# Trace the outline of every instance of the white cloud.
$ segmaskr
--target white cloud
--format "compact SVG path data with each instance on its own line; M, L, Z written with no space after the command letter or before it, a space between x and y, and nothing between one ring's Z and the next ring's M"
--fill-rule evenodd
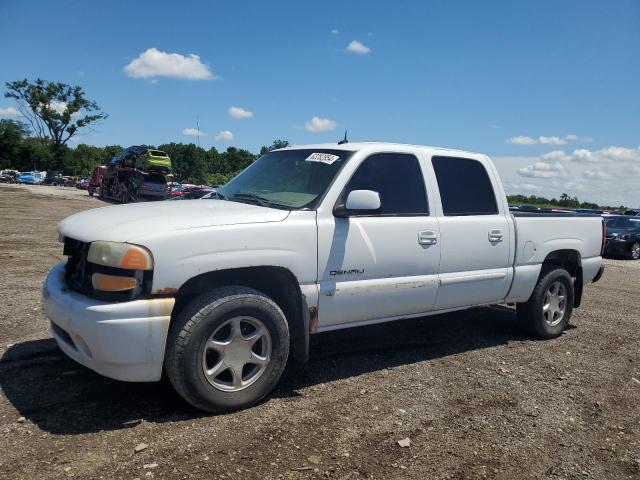
M564 189L566 189L570 191L571 192L580 192L582 193L589 192L589 186L583 182L579 180L575 181L570 181L565 183L564 185Z
M551 163L540 161L519 169L517 172L521 176L533 178L549 178L566 176L567 172L563 164L559 162Z
M571 151L555 150L538 156L521 156L497 157L493 159L504 182L506 191L510 193L524 193L531 192L549 198L556 198L563 193L578 197L582 201L592 201L604 205L617 205L640 206L640 191L637 187L640 170L640 148L631 148L616 146L610 146L599 150L577 149ZM538 186L536 190L531 189L531 185Z
M221 140L227 142L232 141L234 138L233 132L226 130L223 131L220 131L215 137L216 140Z
M562 145L567 144L567 140L565 140L557 136L539 136L537 141L541 144L546 145Z
M346 48L346 50L352 53L363 55L371 52L371 49L359 41L355 40L354 39Z
M228 111L229 115L234 118L237 119L248 118L252 118L253 116L253 112L246 110L240 107L232 106L228 109Z
M182 134L188 136L207 136L207 133L206 133L194 128L186 128L182 130Z
M541 135L536 138L529 136L517 136L507 139L505 142L516 145L533 145L537 144L544 145L565 145L570 142L582 141L583 142L590 142L594 140L590 137L580 137L575 134L569 134L563 137L557 136L547 136Z
M334 29L330 32L334 35L338 35L340 33L338 29Z
M63 115L67 109L68 104L63 101L53 101L48 104L48 108L54 111L59 115ZM81 111L76 111L71 114L71 118L76 118L82 116Z
M49 107L57 113L61 115L65 112L67 108L67 103L65 102L61 102L53 101L49 103Z
M640 148L628 148L616 146L611 146L591 153L598 158L602 158L603 160L620 161L640 162Z
M529 136L517 136L507 139L507 143L513 144L516 145L533 145L537 143L536 139L533 138Z
M206 80L216 78L209 66L201 62L200 57L194 54L190 54L186 56L180 54L163 52L155 48L150 48L144 52L123 68L126 74L135 78L145 78L166 77L179 78L193 80Z
M334 130L336 126L336 122L329 119L325 119L315 116L309 121L305 122L304 129L310 132L321 132L330 131Z
M592 170L587 170L582 173L583 177L584 177L588 179L603 180L608 180L613 178L614 177L610 174L602 171Z
M628 148L616 146L612 146L599 150L577 149L568 154L561 150L553 151L541 156L546 160L582 162L588 162L592 163L613 161L611 162L640 162L640 148Z
M0 107L0 116L22 116L22 115L15 107L9 106L11 107Z
M569 159L570 158L566 155L564 151L560 150L555 150L541 155L541 158L545 161L568 161Z
M532 183L505 183L505 188L507 188L509 192L513 192L518 193L523 191L527 191L531 192L540 191L542 188L539 186Z

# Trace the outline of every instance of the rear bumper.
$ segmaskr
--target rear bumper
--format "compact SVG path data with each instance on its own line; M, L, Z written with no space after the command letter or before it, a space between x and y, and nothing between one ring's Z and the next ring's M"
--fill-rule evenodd
M43 290L43 304L45 312L51 323L51 332L62 351L75 361L105 376L119 380L140 382L157 381L161 376L166 341L171 314L175 302L174 298L166 298L135 300L130 302L110 303L96 300L67 289L64 279L64 262L53 268L47 277Z

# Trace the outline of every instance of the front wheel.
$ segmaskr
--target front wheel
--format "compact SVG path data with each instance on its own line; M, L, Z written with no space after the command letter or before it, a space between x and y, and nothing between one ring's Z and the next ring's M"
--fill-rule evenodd
M573 280L565 269L556 269L547 273L539 279L534 291L528 301L517 305L517 315L519 321L528 334L541 339L549 339L559 337L568 324L573 309L574 299Z
M640 259L640 242L634 242L631 247L629 252L628 253L628 257L631 259L636 260Z
M219 288L195 298L179 313L170 328L165 359L165 367L170 381L178 393L187 401L199 409L211 412L221 412L241 409L255 404L271 391L279 379L285 367L289 351L289 331L286 318L276 303L261 292L245 287L236 286Z

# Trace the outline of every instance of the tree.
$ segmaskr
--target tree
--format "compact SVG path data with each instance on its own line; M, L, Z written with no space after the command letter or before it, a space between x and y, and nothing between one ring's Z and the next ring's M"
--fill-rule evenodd
M235 147L228 147L226 151L220 154L221 160L221 173L235 175L248 166L256 160L256 156L250 152L244 149L239 149Z
M7 82L4 97L15 99L19 110L29 123L35 134L42 140L43 144L50 144L53 152L55 168L63 169L65 151L64 146L72 137L96 122L107 118L106 114L102 112L96 102L88 100L83 89L79 86L73 86L57 82L49 82L45 80L39 79L32 83L26 79L19 81Z
M286 140L285 140L278 139L274 140L271 146L265 146L261 147L260 152L261 156L269 152L274 150L288 147L291 144Z
M192 143L188 144L177 143L173 143L161 145L157 148L167 153L171 159L173 170L178 181L184 182L205 183L207 174L207 151L199 147Z
M25 138L19 145L17 149L16 154L11 163L11 167L21 171L40 170L49 170L53 162L53 158L52 151L49 145L42 143L38 138Z
M4 119L0 121L0 168L15 168L15 159L18 155L18 151L23 141L29 134L29 127L23 122Z

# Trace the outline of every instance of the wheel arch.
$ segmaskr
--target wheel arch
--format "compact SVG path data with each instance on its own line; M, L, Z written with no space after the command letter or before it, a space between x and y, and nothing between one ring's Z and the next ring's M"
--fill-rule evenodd
M171 323L180 312L192 299L205 292L219 287L235 285L248 287L259 291L270 297L282 310L286 317L289 328L291 340L291 354L294 359L301 362L306 362L309 354L309 326L310 322L309 313L314 307L308 308L296 276L287 268L276 266L255 266L248 267L218 270L202 273L186 281L178 290L175 297L176 301L171 317Z
M556 268L561 268L567 271L573 280L574 300L574 308L578 308L581 302L583 287L583 276L581 259L581 255L579 251L571 249L563 249L550 252L544 259L540 272L539 278L541 278L550 271Z

